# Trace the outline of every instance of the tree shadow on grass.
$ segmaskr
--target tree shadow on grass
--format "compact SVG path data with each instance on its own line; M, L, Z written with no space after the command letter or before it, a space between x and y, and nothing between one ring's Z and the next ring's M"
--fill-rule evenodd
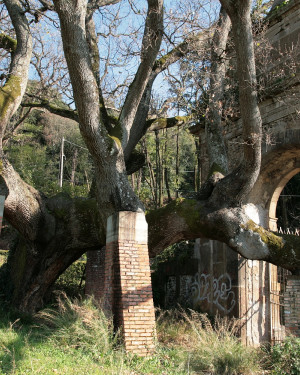
M16 372L21 363L26 357L31 349L44 343L55 333L55 329L50 330L46 330L38 323L35 320L32 316L24 315L20 315L14 312L12 312L1 307L0 310L0 374L12 374ZM70 325L73 323L70 320Z
M6 307L1 307L0 310L0 374L7 374L14 373L18 367L18 363L23 360L26 349L42 342L43 338L38 336L35 331L38 329L33 327L33 321L31 317L18 315L10 310Z
M61 298L57 298L57 305L43 310L34 316L20 316L0 306L0 374L7 374L16 373L22 366L22 361L32 365L39 361L40 368L45 368L52 363L58 366L65 354L66 360L73 359L76 352L80 356L87 356L89 363L99 366L106 357L114 361L118 336L114 335L111 319L107 318L104 313L95 306L92 300L81 300L75 299L74 303L63 294Z

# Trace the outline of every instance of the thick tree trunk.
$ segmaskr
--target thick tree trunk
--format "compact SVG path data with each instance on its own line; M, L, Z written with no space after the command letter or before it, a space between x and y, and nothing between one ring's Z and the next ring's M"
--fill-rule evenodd
M245 199L251 190L260 172L261 158L261 144L262 122L257 99L257 89L256 72L251 19L251 0L243 1L219 0L230 17L232 24L233 35L237 58L237 74L239 85L239 101L241 114L243 125L243 157L240 165L235 171L225 178L215 191L216 196L211 198L216 199L217 197L222 200L225 206L239 206Z
M102 114L100 110L100 99L98 84L94 72L92 60L90 56L90 47L86 38L86 29L87 3L83 0L73 3L57 0L53 2L59 15L64 49L74 93L75 100L78 111L80 131L93 158L95 168L97 192L96 197L99 205L103 228L106 227L107 218L116 211L135 211L142 210L143 206L134 193L128 181L121 143L124 135L124 127L120 124L114 129L115 135L109 134Z
M205 123L205 128L207 143L207 148L210 166L210 172L221 171L225 174L228 173L228 161L224 138L222 131L222 115L224 99L224 82L227 68L225 51L231 24L229 17L223 8L220 10L220 18L214 33L211 48L211 65L210 80L209 101L209 105Z
M43 205L51 219L36 226L38 237L29 239L28 235L20 235L17 245L11 250L7 266L0 272L5 272L6 284L11 286L4 291L10 293L9 297L15 308L25 312L33 312L42 307L44 298L52 285L62 272L85 252L89 250L97 249L105 244L105 233L99 229L99 220L97 207L95 199L72 199L63 193L53 198L43 200ZM29 215L34 218L34 212Z
M21 237L9 260L5 285L11 285L11 290L5 290L11 293L12 302L17 309L31 313L43 306L43 300L48 290L61 273L74 261L88 250L97 250L105 244L105 233L99 219L97 205L95 199L73 199L61 194L44 202L46 208L55 222L53 237L47 238L47 228L39 230L40 237L32 241ZM181 240L200 238L209 238L221 241L247 258L265 260L289 269L294 273L299 273L300 267L300 238L296 236L288 236L278 237L255 224L245 213L245 207L237 208L224 208L214 209L208 200L190 200L179 199L164 207L147 213L147 219L149 227L149 252L152 257L161 252L164 248Z

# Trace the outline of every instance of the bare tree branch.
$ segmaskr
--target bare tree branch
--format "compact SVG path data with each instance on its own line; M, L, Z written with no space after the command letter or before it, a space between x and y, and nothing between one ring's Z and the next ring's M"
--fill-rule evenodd
M73 89L76 106L78 111L80 128L94 158L99 159L109 155L110 144L106 129L101 118L98 86L94 72L88 44L85 36L87 4L82 0L79 1L75 4L66 3L61 0L54 0L55 8L59 15L63 37L63 44Z
M217 187L215 190L216 194L223 197L224 202L230 199L232 205L240 204L251 190L259 174L261 162L261 150L262 122L257 99L257 86L255 60L252 31L251 12L251 0L243 1L220 0L222 5L230 17L232 24L233 35L237 58L237 74L239 85L239 101L243 127L243 158L239 167L231 176L227 178L227 185L222 183L222 193ZM236 190L236 194L232 191Z
M8 134L7 132L3 138L3 144L6 144L9 139L16 134L16 133L20 126L29 115L32 109L33 108L29 108L25 113L24 115L20 117L20 118L14 125L12 129L11 128Z
M168 53L157 60L156 61L153 68L153 74L158 74L167 69L169 66L188 54L189 52L199 50L206 47L207 48L210 35L212 29L208 29L203 31L193 36L188 38L174 48Z
M150 119L146 121L147 127L150 131L156 131L158 130L171 128L177 126L181 126L189 123L193 121L194 119L193 115L188 115L190 116L178 116L167 118L162 118Z
M134 119L129 139L124 152L125 160L128 158L138 142L144 135L149 127L149 123L146 121L149 111L149 107L151 96L152 88L154 81L158 75L165 70L172 64L176 62L194 49L199 50L207 48L210 30L205 30L192 37L190 37L174 48L168 53L155 61L149 81L146 86Z
M50 1L46 0L39 0L39 1L45 9L46 10L54 10L54 6L53 5Z
M112 134L112 128L109 117L107 112L101 87L100 70L100 58L98 46L97 41L97 37L95 29L95 23L93 19L93 12L88 10L86 18L86 25L87 41L89 49L92 62L92 66L98 87L100 107L100 111L102 116L103 122L108 132Z
M77 112L73 110L62 108L57 106L53 104L48 100L45 99L40 102L30 102L22 103L21 106L27 108L42 108L46 109L50 112L59 116L71 119L78 122L79 121Z
M300 237L291 235L277 236L252 222L245 214L243 207L237 208L212 210L212 205L207 205L208 202L189 199L173 201L173 202L162 208L148 212L147 216L147 220L149 227L149 250L151 258L162 251L161 250L177 242L188 239L203 238L209 238L223 242L246 258L264 260L283 267L297 273L300 268Z

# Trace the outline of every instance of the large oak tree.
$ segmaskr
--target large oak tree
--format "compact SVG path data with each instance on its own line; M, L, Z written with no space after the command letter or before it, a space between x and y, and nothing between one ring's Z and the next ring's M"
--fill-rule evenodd
M152 87L155 78L172 63L202 43L203 35L185 40L162 58L158 58L164 31L163 0L149 0L140 52L140 63L129 87L118 120L109 116L100 86L99 67L100 56L93 17L96 10L103 6L119 3L119 0L39 0L40 7L31 8L31 1L4 0L15 34L15 40L2 32L0 36L0 46L11 54L10 65L6 80L0 92L0 119L1 193L6 195L5 217L21 235L9 259L6 283L10 285L12 303L21 311L34 311L42 305L43 297L55 280L68 266L85 252L98 249L105 245L106 220L109 216L118 211L143 211L144 207L128 183L127 172L132 169L134 148L152 123L147 120ZM224 172L212 173L201 192L193 199L180 199L147 214L149 229L149 253L153 256L172 243L185 239L203 237L221 241L247 258L265 260L284 267L295 273L299 272L300 248L298 239L278 237L251 221L245 210L247 198L259 174L261 159L261 119L257 101L255 65L250 14L251 0L221 0L222 7L211 44L212 52L210 98L206 121L208 146L211 165ZM37 21L48 10L58 12L62 42L74 95L76 111L64 111L63 115L78 119L81 133L92 157L95 168L95 186L92 197L88 199L73 199L61 194L49 198L24 182L5 156L1 145L9 122L20 105L26 88L32 49L31 26L27 17L32 13ZM231 24L237 59L240 109L243 123L243 153L240 164L232 173L227 173L227 158L221 133L221 107L225 69L223 56ZM59 109L44 103L51 110L59 113Z

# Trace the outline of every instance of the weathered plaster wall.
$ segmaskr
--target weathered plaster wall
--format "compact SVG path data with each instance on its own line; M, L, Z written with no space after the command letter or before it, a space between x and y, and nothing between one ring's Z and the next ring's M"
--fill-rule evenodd
M270 333L270 315L269 292L269 280L268 263L261 261L252 261L239 257L238 285L239 285L237 298L239 302L239 309L238 316L241 320L241 339L246 345L257 346L265 342L269 342L271 338Z

